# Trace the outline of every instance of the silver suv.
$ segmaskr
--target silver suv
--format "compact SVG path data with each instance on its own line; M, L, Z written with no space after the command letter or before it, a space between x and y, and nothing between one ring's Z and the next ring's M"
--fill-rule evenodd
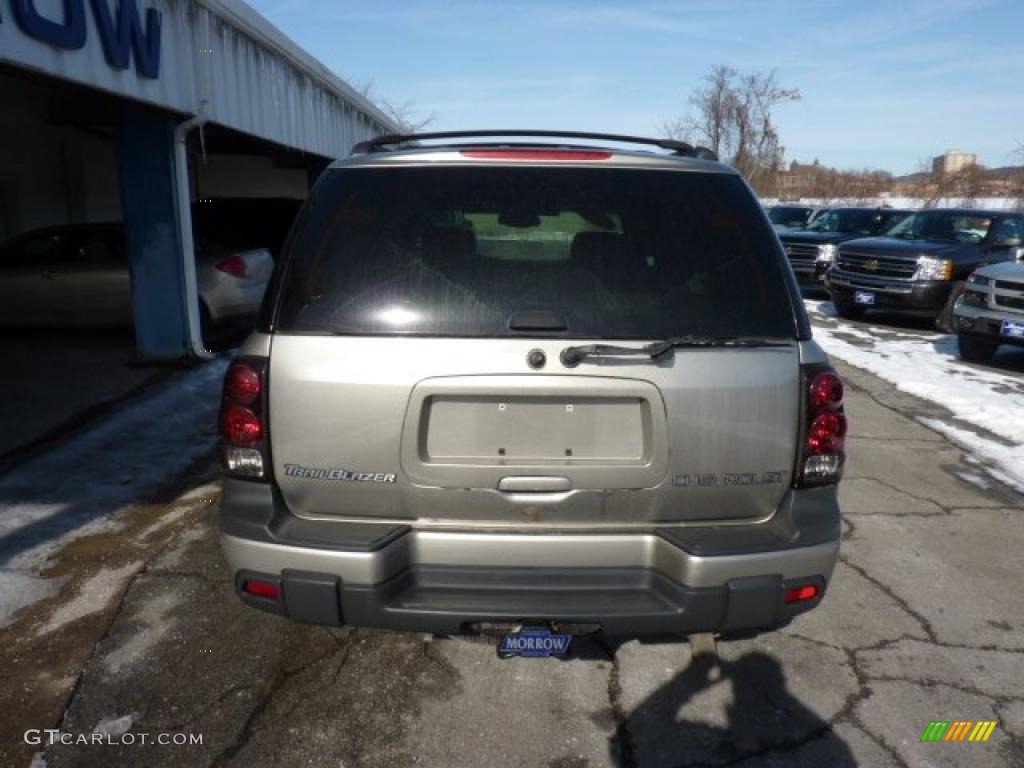
M503 132L386 136L360 146L322 175L298 217L267 294L258 327L226 374L220 425L223 442L223 547L245 603L304 622L374 626L445 634L504 633L505 652L560 652L573 634L598 631L621 636L745 631L776 626L820 603L837 556L841 528L836 486L844 463L843 386L812 337L795 280L770 223L743 178L702 149L671 141L591 134Z

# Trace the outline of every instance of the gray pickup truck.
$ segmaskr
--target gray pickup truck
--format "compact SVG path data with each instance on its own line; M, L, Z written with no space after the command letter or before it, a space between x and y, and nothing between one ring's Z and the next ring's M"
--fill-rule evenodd
M959 353L963 359L973 362L985 362L991 359L1000 345L1024 346L1024 247L1015 247L1012 252L1015 259L975 270L967 280L966 288L956 305L954 311Z
M508 132L385 137L363 145L321 175L279 260L259 323L226 375L221 416L223 465L222 542L240 598L249 605L306 622L371 626L445 634L499 634L504 655L563 653L573 635L597 631L623 636L747 631L773 627L820 603L836 561L841 534L837 487L843 468L845 425L842 383L813 339L795 281L774 232L750 188L734 170L681 142L600 135Z

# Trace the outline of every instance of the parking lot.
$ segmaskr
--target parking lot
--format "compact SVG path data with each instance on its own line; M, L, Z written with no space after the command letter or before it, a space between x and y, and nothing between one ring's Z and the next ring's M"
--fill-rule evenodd
M212 453L201 451L170 477L155 474L134 504L112 495L82 536L65 537L47 557L44 575L62 580L61 592L33 604L1 631L2 763L56 766L165 765L395 765L652 766L740 765L1011 766L1024 762L1024 596L1018 587L1024 532L1021 495L996 479L1000 466L978 451L967 450L925 424L969 425L944 404L901 391L879 377L839 362L848 389L849 465L840 491L846 520L841 561L824 605L778 632L720 641L717 658L692 657L687 643L578 638L568 660L499 660L492 644L374 630L304 626L242 607L216 543L218 487ZM839 322L824 304L810 303L824 345L847 343L878 355L892 354L885 344L917 337L941 363L944 342L925 327ZM987 743L920 742L923 730L934 720L997 721ZM25 743L25 730L58 728L70 738L97 730L140 735L135 745ZM1020 353L1010 352L976 375L1005 377L999 391L1011 406L1024 390ZM201 734L201 745L142 744L140 734ZM216 377L200 372L185 380L195 396L217 389ZM195 410L193 443L211 449L213 437L199 438L212 414ZM177 404L156 398L148 407L151 420ZM16 495L8 481L4 504ZM968 385L975 368L964 365Z

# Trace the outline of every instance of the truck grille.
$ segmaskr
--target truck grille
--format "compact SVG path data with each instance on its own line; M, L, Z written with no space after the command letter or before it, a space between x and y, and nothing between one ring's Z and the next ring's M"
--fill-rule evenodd
M994 297L995 304L998 306L1018 310L1024 310L1024 297L1013 297L996 294Z
M1024 293L1024 283L996 280L993 286L998 289L1017 291Z
M836 264L837 268L849 273L883 278L912 279L917 269L916 261L881 255L854 253L840 250Z
M802 267L809 268L813 267L817 257L818 249L817 245L798 244L784 243L784 248L787 256L794 267Z

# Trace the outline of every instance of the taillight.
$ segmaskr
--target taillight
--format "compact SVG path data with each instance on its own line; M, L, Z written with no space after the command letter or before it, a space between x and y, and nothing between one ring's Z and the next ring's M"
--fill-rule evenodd
M845 459L845 442L847 424L843 406L844 392L843 385L837 373L827 366L809 366L804 369L804 431L797 476L797 485L806 487L833 484L839 481Z
M223 408L220 419L220 433L226 444L252 446L258 443L262 435L262 426L257 416L249 409L241 406L229 404Z
M248 266L243 258L239 255L235 254L219 262L215 265L217 269L235 277L244 278L249 276Z
M265 425L266 403L266 358L245 356L240 358L231 364L225 376L219 420L219 430L222 441L221 450L222 468L226 475L265 480L269 472L268 443Z
M259 373L250 365L240 362L236 362L230 366L226 375L224 392L226 396L244 405L251 405L259 395L261 390L261 383Z

